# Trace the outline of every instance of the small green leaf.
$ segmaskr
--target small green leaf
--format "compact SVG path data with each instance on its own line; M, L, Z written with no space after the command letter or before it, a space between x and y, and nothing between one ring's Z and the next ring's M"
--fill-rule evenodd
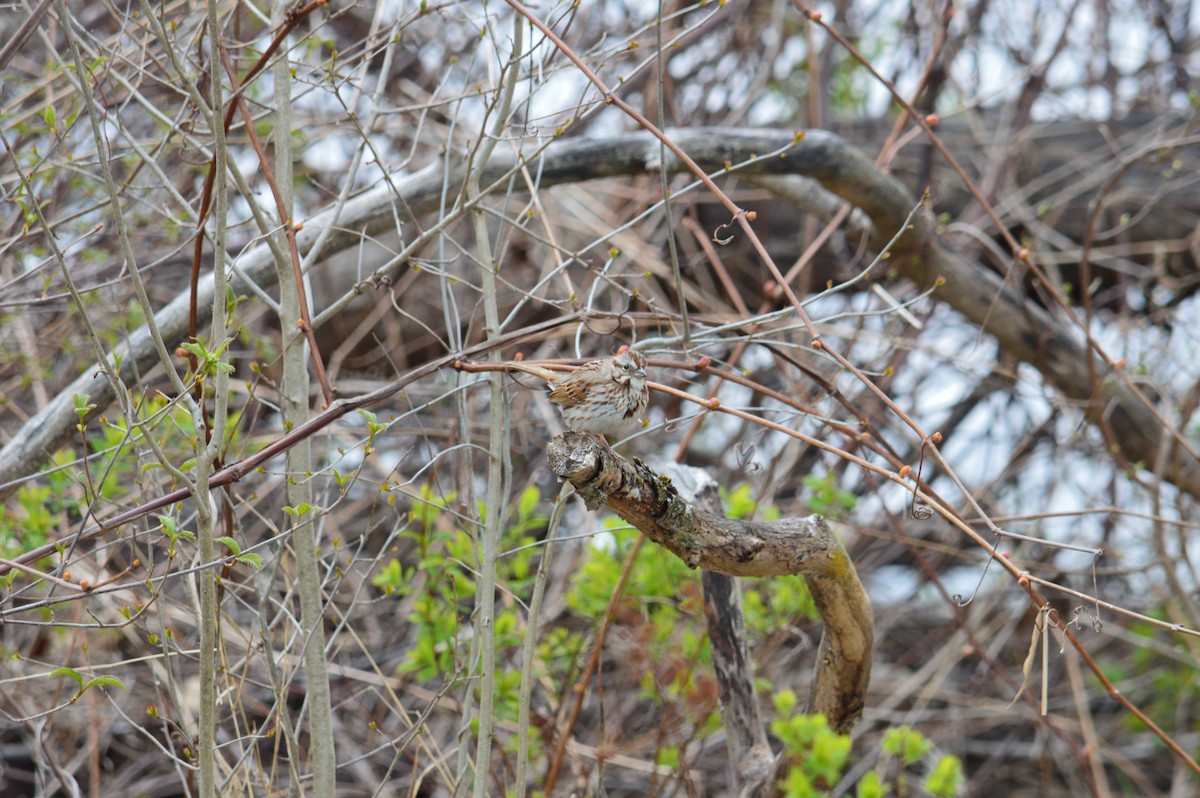
M777 713L783 717L788 717L793 713L797 704L797 697L794 691L786 689L777 693L773 696L773 700Z
M118 687L124 690L129 690L117 677L110 675L102 675L92 678L83 685L80 691L81 693L93 687Z
M541 498L540 490L536 486L532 485L524 490L518 501L518 518L522 521L529 519L534 513Z
M96 404L88 402L89 397L85 394L76 392L73 396L75 413L78 415L81 423L85 420L87 415L96 408Z
M885 792L881 777L874 771L868 771L859 782L856 789L856 798L884 798Z
M51 672L48 676L51 677L63 675L68 676L76 680L81 692L84 685L84 680L83 676L73 669L68 667L60 667Z
M234 558L237 562L249 565L256 570L261 570L263 563L261 556L255 553L245 553Z
M931 795L947 798L953 798L959 791L965 782L965 775L963 771L961 761L953 755L945 755L937 763L925 782L925 786Z
M225 545L231 552L235 558L241 555L241 547L231 536L222 536L215 539L215 542Z
M313 506L307 503L303 503L297 506L285 506L282 508L285 513L295 518L300 518L306 514L311 512L314 510Z

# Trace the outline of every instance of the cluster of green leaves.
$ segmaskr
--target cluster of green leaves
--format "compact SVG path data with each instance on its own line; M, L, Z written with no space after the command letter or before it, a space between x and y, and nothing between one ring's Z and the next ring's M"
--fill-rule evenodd
M703 739L721 727L710 668L711 653L703 619L703 600L699 574L675 557L649 547L632 564L628 563L639 533L616 518L608 518L575 572L565 596L570 611L599 625L628 564L621 601L611 609L615 623L626 626L637 640L637 657L627 664L635 670L645 702L667 705L690 720L692 740ZM476 589L477 543L450 507L457 497L424 485L412 496L408 530L402 536L415 543L415 556L406 564L396 557L385 562L371 582L387 595L411 599L410 621L416 641L399 669L427 680L455 678L466 654L459 634L470 613ZM844 777L851 760L851 738L831 731L824 717L797 714L795 693L784 691L774 697L778 716L770 726L793 764L782 786L790 797L827 795ZM856 794L861 798L911 794L908 781L922 773L922 789L934 796L954 796L965 783L961 765L953 756L933 757L930 743L916 731L901 726L886 733L878 766L859 781ZM544 528L540 493L532 486L519 497L504 535L502 548L512 553L501 558L497 578L505 591L523 598L532 587L535 534ZM748 628L762 636L802 618L817 618L810 595L800 576L748 581L744 604ZM591 641L589 631L561 624L540 633L537 661L553 682L565 687L574 677ZM810 508L834 518L853 508L853 498L839 491L829 475L810 481ZM496 613L497 652L514 656L521 643L524 622L515 603L501 603ZM755 514L768 521L781 517L777 507L759 507L745 485L724 495L730 517L743 518ZM509 719L515 715L520 672L514 666L498 672L497 712ZM664 739L654 758L661 765L679 764L683 741Z
M797 619L817 620L818 615L803 577L797 575L743 580L743 610L746 628L757 637L765 636L780 628L794 625ZM737 520L748 518L759 510L758 503L753 497L749 486L742 485L724 497L728 517ZM775 521L781 519L782 514L778 507L770 505L761 509L761 521ZM823 512L810 501L809 506L816 512Z
M851 760L852 739L830 729L825 716L797 713L798 699L794 692L786 689L773 696L777 716L771 723L771 730L783 746L784 755L791 765L781 785L788 798L815 798L829 794L842 779ZM917 731L906 726L891 728L885 733L877 766L862 777L856 786L856 798L884 798L889 795L902 796L914 794L909 781L919 767L925 774L921 784L924 793L939 798L954 798L966 784L961 762L952 755L934 756L932 743Z
M133 483L133 476L137 469L137 446L142 442L143 430L138 428L130 430L124 419L111 420L102 418L99 424L90 425L91 432L87 439L89 454L88 461L79 465L87 470L87 474L80 473L80 480L92 500L92 490L101 498L111 501L120 498ZM80 415L81 423L76 427L82 431L84 427L82 419L92 406L80 406L82 396L76 395L76 412Z
M14 513L0 513L0 556L10 559L52 541L86 516L89 506L95 506L94 513L102 515L107 504L122 500L148 471L162 467L158 461L147 457L146 435L154 435L156 446L185 472L194 465L192 420L186 409L161 395L148 396L135 408L140 422L131 427L124 418L88 418L94 408L83 394L75 396L75 411L79 419L76 429L87 446L87 458L80 458L68 448L57 452L40 480L20 486L15 496L19 510ZM241 446L240 413L230 413L226 439L228 447ZM179 540L192 540L191 533L177 533L166 532L169 559L177 554ZM236 541L222 540L239 561L256 564L256 555L243 555ZM10 585L22 575L16 569L3 578Z
M634 654L623 663L628 678L638 680L641 700L652 705L671 708L671 716L686 718L700 740L721 727L711 664L710 641L705 628L702 590L698 571L688 568L680 559L654 547L645 547L630 566L622 596L612 613L616 623L635 639ZM573 577L566 598L568 607L584 620L598 625L608 608L640 533L617 518L608 518ZM575 661L567 657L555 658L544 641L541 652L544 660L558 670L551 675L557 680L568 678L565 670ZM663 765L678 765L679 748L664 738L655 759ZM561 650L576 651L586 643L577 636L561 634L552 641Z
M810 510L832 520L843 520L849 517L857 502L857 496L838 487L835 473L831 471L822 476L808 475L802 479L802 483L811 493L806 503Z
M420 678L429 680L455 672L458 653L458 627L462 620L460 603L474 595L474 582L467 564L475 562L474 545L469 534L454 524L447 528L437 522L457 494L436 495L430 486L423 485L413 502L409 517L411 528L402 536L416 542L418 556L414 563L406 567L396 558L390 559L373 579L372 584L388 594L403 598L415 591L420 591L408 620L415 626L417 638L400 670L404 672L416 671Z
M142 457L146 434L153 435L158 449L181 470L186 472L193 468L196 437L193 421L187 409L181 403L171 403L167 397L157 394L146 398L136 409L139 421L132 429L124 418L109 419L103 416L88 423L83 420L93 407L85 403L87 397L76 395L76 413L81 417L77 429L86 435L91 454L86 465L91 482L81 474L78 479L88 490L95 480L99 481L93 486L102 499L113 500L118 498L134 485L134 475L163 467L157 460ZM240 427L241 413L232 410L227 416L225 442L226 449L237 451L242 444Z
M438 495L431 486L423 485L412 498L408 530L401 536L415 543L416 558L407 565L397 558L390 558L373 578L371 583L389 596L414 599L408 620L414 627L416 639L399 671L413 673L423 680L446 679L457 673L466 653L460 642L459 629L468 622L479 566L475 540L449 508L456 498L454 493ZM503 548L512 552L498 561L497 579L505 591L520 595L532 589L535 531L545 528L546 518L537 512L542 497L536 487L530 487L519 497L502 540ZM516 606L499 605L495 614L496 650L500 656L515 654L521 645L523 620ZM497 675L497 705L505 714L511 709L514 718L520 675L517 669L506 669ZM481 520L486 518L486 508L479 507Z
M572 585L566 596L568 607L585 618L600 618L607 608L629 555L640 533L617 518L604 519L602 535L594 537L586 557L572 579ZM677 558L662 551L651 551L639 558L628 577L624 593L628 604L637 604L641 613L649 623L657 623L665 631L670 631L680 619L680 598L685 592L684 584L698 585L698 574ZM687 608L693 612L703 608L692 605Z
M18 489L15 497L20 511L13 513L0 512L0 554L9 560L23 552L38 548L50 541L67 521L74 521L81 517L84 506L75 483L66 467L74 458L70 452L63 450L53 455L51 468L47 469L44 479L37 483L26 483ZM10 584L22 573L14 569L5 576L6 581Z

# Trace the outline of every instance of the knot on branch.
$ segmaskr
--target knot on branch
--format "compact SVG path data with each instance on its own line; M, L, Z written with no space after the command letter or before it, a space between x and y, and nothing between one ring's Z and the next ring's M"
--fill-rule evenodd
M571 482L590 510L598 509L627 479L622 467L631 465L597 437L586 432L567 431L553 439L547 447L546 455L549 466L556 475Z

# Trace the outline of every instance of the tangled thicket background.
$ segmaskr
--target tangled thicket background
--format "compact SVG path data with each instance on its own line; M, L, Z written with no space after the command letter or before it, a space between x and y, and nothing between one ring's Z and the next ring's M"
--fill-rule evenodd
M900 794L1185 796L1198 790L1196 513L1197 261L1200 256L1196 20L1192 3L848 3L808 8L787 2L611 3L148 4L19 3L0 13L4 218L0 238L0 648L0 790L6 795L186 795L209 789L196 765L208 756L221 795L403 795L728 795L734 787L697 574L606 512L589 513L546 469L543 451L562 424L535 378L472 369L490 358L578 360L634 344L650 357L651 378L713 404L654 394L647 423L619 452L703 468L720 484L730 517L768 519L819 513L834 521L873 600L876 646L871 687L851 749L798 718L822 626L799 576L742 581L745 620L757 687L791 793L867 794L877 780ZM77 540L70 537L279 444L288 450L230 481ZM302 425L329 405L309 344L343 399L395 384L395 392L308 435ZM736 206L751 211L762 250L717 196L644 129L653 125L692 152ZM1039 608L979 540L1031 577L1052 611ZM966 281L924 271L935 259L929 246L977 271ZM197 343L185 345L193 269L199 277ZM233 285L204 294L218 259ZM902 208L887 204L888 172L904 187ZM217 641L208 687L201 638ZM930 123L958 169L914 121ZM644 118L607 99L588 72ZM867 154L852 171L843 140ZM1010 340L1024 318L1038 333Z

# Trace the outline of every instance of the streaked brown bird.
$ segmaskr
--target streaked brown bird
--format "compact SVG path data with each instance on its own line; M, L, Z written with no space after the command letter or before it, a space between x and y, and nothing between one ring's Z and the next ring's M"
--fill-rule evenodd
M590 433L604 437L618 434L644 413L648 405L649 393L646 377L646 357L622 345L615 356L589 362L564 375L541 367L519 362L510 363L509 368L532 374L546 381L551 390L549 400L558 406L568 429Z

